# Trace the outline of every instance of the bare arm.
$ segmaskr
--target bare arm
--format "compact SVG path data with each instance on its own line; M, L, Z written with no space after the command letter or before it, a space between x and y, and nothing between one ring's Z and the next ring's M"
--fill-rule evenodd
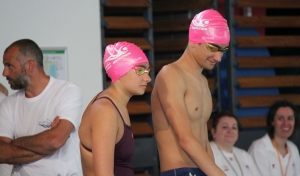
M41 155L33 152L32 151L20 148L11 144L11 139L4 137L0 137L0 163L15 164L24 164L39 160L40 159L44 157L45 157L45 155Z
M192 133L189 118L185 104L184 96L186 92L186 86L184 81L180 74L173 68L169 68L167 69L163 69L160 73L156 78L156 83L158 86L156 89L164 112L174 132L180 147L198 166L202 171L211 176L225 176L225 175L214 162L213 157L210 153L211 149L210 148L208 153L205 149Z
M92 105L94 105L93 109L90 115L94 117L92 124L92 143L93 159L95 175L98 176L114 176L114 151L117 138L118 126L118 114L112 104L106 100L100 100Z
M63 146L67 140L69 138L70 134L74 128L73 124L67 120L61 119L58 124L54 127L41 133L31 136L22 137L12 141L12 144L21 148L27 149L39 154L44 155L48 155L52 154L57 150Z

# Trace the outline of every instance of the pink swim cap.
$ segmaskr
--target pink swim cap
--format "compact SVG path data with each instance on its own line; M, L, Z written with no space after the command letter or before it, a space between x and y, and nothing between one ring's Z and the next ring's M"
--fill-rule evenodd
M124 75L131 69L136 65L142 63L149 62L146 56L142 50L139 47L132 43L124 42L119 42L117 43L108 45L105 49L105 51L103 60L103 64L107 74L111 78L112 82L114 82Z
M190 25L189 32L189 42L196 43L205 43L224 44L229 44L230 39L230 35L229 30L227 23L227 20L223 18L221 14L215 10L209 9L210 10L205 10L197 14L193 19Z

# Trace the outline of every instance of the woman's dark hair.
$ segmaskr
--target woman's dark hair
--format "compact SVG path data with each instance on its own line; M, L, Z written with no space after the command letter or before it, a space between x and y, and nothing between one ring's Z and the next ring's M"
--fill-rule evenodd
M282 101L275 102L273 105L272 104L267 115L267 132L270 138L272 139L274 138L274 134L275 128L273 124L274 118L278 109L282 107L289 107L293 110L294 114L295 123L294 128L294 130L292 134L289 138L289 139L293 137L295 134L296 128L298 127L299 123L299 114L298 110L296 106L290 102L284 100Z
M222 110L224 111L219 112L217 115L212 118L212 128L216 129L216 125L217 126L219 122L222 117L227 116L234 118L237 121L238 127L239 132L242 128L242 127L237 117L231 112L227 110Z

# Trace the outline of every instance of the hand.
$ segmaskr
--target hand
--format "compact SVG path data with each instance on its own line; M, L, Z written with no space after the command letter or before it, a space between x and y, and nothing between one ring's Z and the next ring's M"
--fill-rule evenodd
M51 124L51 129L56 127L59 123L60 121L59 116L56 116L52 123Z

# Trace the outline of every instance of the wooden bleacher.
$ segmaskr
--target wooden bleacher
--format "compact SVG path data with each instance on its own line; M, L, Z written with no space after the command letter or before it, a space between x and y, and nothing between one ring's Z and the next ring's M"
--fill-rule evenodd
M196 0L157 0L153 0L153 12L171 12L182 11L195 10L211 8L212 3L211 0L200 0L202 1Z
M300 104L300 95L298 94L281 94L279 95L269 95L245 96L239 96L238 99L239 105L241 108L245 108L262 107L268 107L270 106L277 101L284 100L290 101L291 102L299 106Z
M153 28L154 32L170 32L185 31L190 28L189 27L191 20L189 19L158 19L153 22Z
M236 0L236 3L238 7L248 7L265 8L292 8L290 9L296 8L300 8L300 2L297 0L285 0L284 2L281 0Z
M264 116L256 116L255 118L251 117L247 117L239 118L239 122L241 123L243 129L260 128L262 128L266 126L266 117ZM212 121L211 119L209 120L207 125L209 130L211 129L212 125Z
M253 57L249 56L251 57L236 57L237 65L238 68L295 68L300 67L300 57L298 56L280 56L260 57Z
M251 76L243 77L238 77L237 79L238 83L238 87L243 88L256 88L283 87L300 87L300 75L286 75L282 76L265 76L255 77Z
M148 29L152 28L151 24L144 18L142 17L130 16L128 17L110 16L108 17L104 17L104 19L107 25L106 28L109 29Z
M119 41L125 41L133 43L140 47L143 50L148 50L152 49L152 45L144 38L137 38L131 37L133 38L121 37L115 38L111 37L107 37L106 39L105 37L105 40L107 44L111 44L115 43Z
M254 27L252 26L259 27L281 27L285 28L290 27L299 27L300 25L300 17L296 17L292 16L293 17L281 16L272 16L274 17L266 16L254 16L248 17L240 16L236 16L235 19L238 27Z
M300 36L241 36L235 37L238 46L242 48L247 47L300 47Z
M261 47L272 48L300 48L300 35L283 34L281 35L249 36L236 36L235 38L236 46L240 48L257 48ZM299 68L300 64L300 55L272 55L269 57L261 56L236 57L237 68L242 69L283 68ZM236 78L237 87L241 89L287 88L300 87L300 75L294 75L257 76L245 76ZM300 16L291 16L276 14L276 16L234 16L235 23L236 27L243 28L300 28ZM300 94L291 94L267 95L241 96L237 96L238 106L240 108L270 107L269 106L276 101L284 99L292 102L299 106L300 104ZM232 8L239 8L248 7L260 9L295 9L300 8L300 0L288 0L284 1L278 0L236 0L236 4L233 5ZM265 124L265 119L259 115L254 117L245 117L241 118L248 128L263 127Z
M188 43L188 39L186 38L180 38L178 39L165 39L155 40L154 42L155 52L175 52L183 52L185 49Z

